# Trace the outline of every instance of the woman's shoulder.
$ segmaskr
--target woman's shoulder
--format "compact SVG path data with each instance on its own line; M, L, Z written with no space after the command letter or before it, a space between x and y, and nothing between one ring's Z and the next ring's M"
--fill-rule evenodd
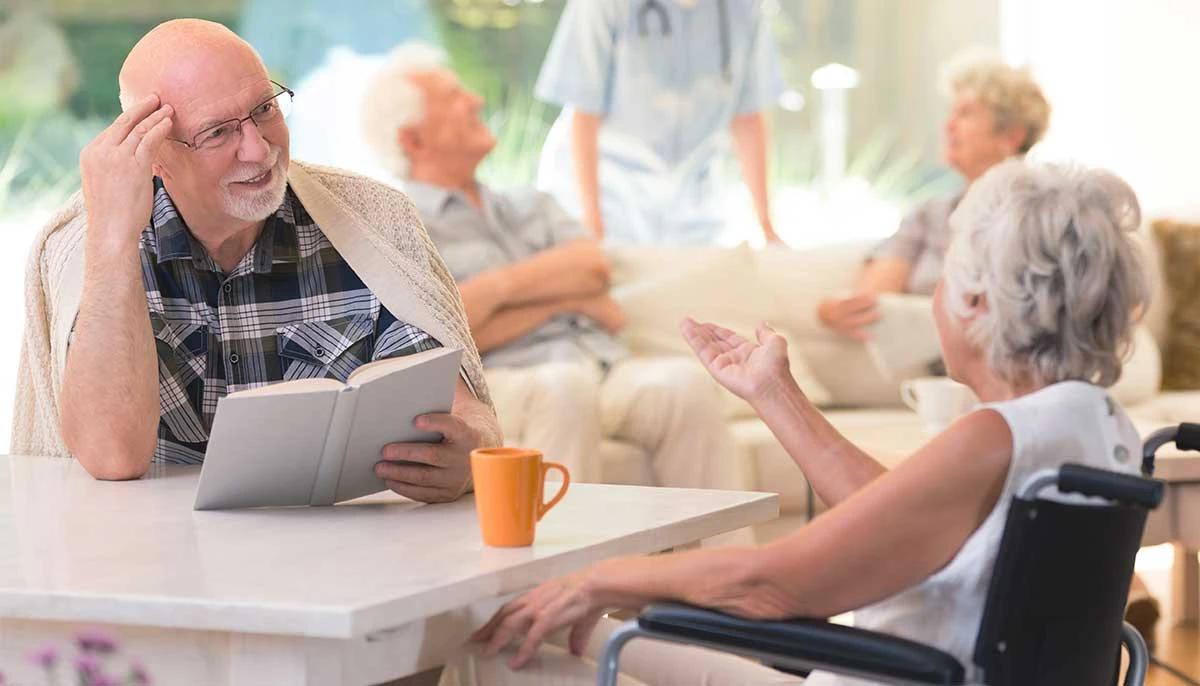
M1029 463L1028 467L1055 466L1065 461L1081 462L1099 467L1122 470L1129 466L1131 456L1138 452L1139 438L1131 421L1117 402L1102 387L1082 381L1065 381L1049 385L1032 393L1010 400L983 405L1000 414L1009 425L1013 438L1015 463Z

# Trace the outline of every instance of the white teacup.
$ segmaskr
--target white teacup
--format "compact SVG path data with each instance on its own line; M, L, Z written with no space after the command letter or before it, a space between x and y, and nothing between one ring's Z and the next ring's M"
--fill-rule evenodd
M945 377L922 377L902 382L900 389L901 398L905 404L919 415L926 433L935 434L943 430L959 417L973 409L978 403L976 396L967 386Z

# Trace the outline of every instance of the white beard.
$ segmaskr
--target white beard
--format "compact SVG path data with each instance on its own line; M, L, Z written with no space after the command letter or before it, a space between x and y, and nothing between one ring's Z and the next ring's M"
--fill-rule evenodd
M234 193L227 182L222 182L222 193L225 212L230 216L243 221L255 222L264 220L276 211L283 202L287 184L286 173L279 162L280 152L278 146L271 146L271 168L273 172L271 184L266 188L252 194L242 193ZM261 168L252 171L229 174L234 180L242 180L260 175L266 169Z

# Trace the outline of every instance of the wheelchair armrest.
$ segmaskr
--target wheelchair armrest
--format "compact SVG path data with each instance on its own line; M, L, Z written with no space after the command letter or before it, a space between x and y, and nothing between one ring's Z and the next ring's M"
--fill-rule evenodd
M760 621L744 619L718 612L680 604L656 604L645 609L638 618L639 627L653 633L753 657L773 666L791 669L815 669L869 678L899 680L903 683L948 685L964 683L964 667L952 656L932 647L891 636L816 620Z
M1176 445L1180 450L1191 451L1200 451L1200 424L1192 423L1181 423L1178 428L1178 432L1175 438Z
M1099 496L1115 501L1138 505L1147 509L1155 509L1161 502L1164 496L1164 486L1162 482L1131 475L1121 474L1076 464L1066 464L1060 467L1057 486L1062 493L1075 492L1091 496Z

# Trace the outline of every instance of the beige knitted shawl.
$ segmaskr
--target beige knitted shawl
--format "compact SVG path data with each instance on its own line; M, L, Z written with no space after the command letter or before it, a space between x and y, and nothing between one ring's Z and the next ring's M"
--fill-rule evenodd
M453 280L429 238L410 199L400 191L350 172L292 161L289 171L290 186L335 248L381 302L396 318L419 327L446 345L465 349L463 364L467 382L481 401L491 404L478 353L470 335L460 297ZM66 359L67 341L78 310L82 290L86 217L81 195L77 192L38 235L27 265L25 292L26 319L21 351L10 454L68 456L60 431L59 395Z

